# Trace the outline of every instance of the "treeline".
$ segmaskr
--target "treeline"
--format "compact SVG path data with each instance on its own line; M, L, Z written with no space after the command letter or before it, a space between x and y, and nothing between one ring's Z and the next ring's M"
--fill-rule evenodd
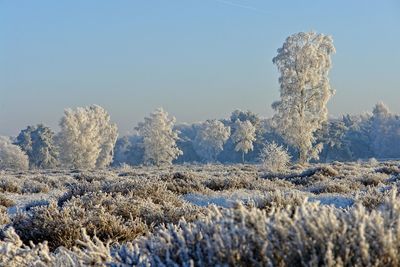
M169 164L221 162L225 164L246 162L255 163L259 161L265 147L269 143L275 143L288 149L293 161L297 161L298 151L286 143L275 127L271 119L264 119L250 111L235 110L228 119L214 120L190 124L176 124L175 119L162 109L158 109L137 126L133 135L117 138L117 126L111 122L110 117L104 109L96 105L74 110L67 109L60 123L61 130L58 134L42 124L27 127L15 138L0 137L0 169L12 168L16 169L39 168L81 168L85 169L102 168L110 166L152 164L156 165ZM319 155L319 162L342 161L351 161L375 157L379 159L400 158L400 116L392 113L383 103L377 103L372 112L359 115L345 115L338 119L332 119L325 123L315 134L315 144L321 144L323 148Z

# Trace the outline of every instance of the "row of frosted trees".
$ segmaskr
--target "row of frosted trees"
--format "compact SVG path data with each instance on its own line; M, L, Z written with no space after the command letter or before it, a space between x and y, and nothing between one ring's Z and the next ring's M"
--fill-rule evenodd
M98 105L74 110L67 110L60 123L61 131L57 134L44 125L30 126L20 132L18 136L12 140L5 137L0 137L0 169L55 168L61 167L74 168L104 168L112 163L115 167L124 164L152 164L159 165L167 163L200 162L216 162L233 163L246 161L255 162L260 158L268 158L265 154L265 146L268 142L280 144L288 147L293 159L298 159L298 154L293 146L290 146L273 126L273 119L262 119L250 111L245 112L237 110L232 113L229 119L209 121L191 124L175 124L174 118L169 117L165 111L158 109L137 126L135 135L117 138L117 129L104 109ZM392 112L381 102L374 107L373 112L360 115L346 115L341 118L329 120L316 134L316 142L324 145L319 155L321 161L366 159L371 157L384 158L400 158L400 117Z
M25 169L29 167L34 168L54 168L58 167L91 169L96 168L105 168L113 162L114 149L118 135L117 126L111 122L109 114L100 106L95 105L87 107L79 108L75 110L67 109L60 122L60 131L57 135L49 128L43 125L30 126L20 132L14 141L2 137L0 149L2 167ZM140 147L143 152L142 159L143 163L157 165L170 164L183 153L176 143L179 139L179 132L175 127L175 118L170 116L160 107L148 116L135 128L140 141ZM223 150L223 146L230 136L230 127L217 120L210 120L200 124L196 138L196 144L199 154L204 155L204 160L216 160L216 156ZM248 121L237 120L235 124L235 132L231 137L235 145L235 150L245 153L253 149L253 143L255 139L255 127Z

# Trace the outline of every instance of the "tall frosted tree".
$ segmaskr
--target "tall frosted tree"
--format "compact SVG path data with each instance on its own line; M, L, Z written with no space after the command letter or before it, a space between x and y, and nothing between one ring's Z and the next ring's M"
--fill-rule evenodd
M45 169L57 167L58 163L58 150L54 142L54 132L50 128L40 124L36 126L28 126L26 129L22 130L16 139L15 144L21 147L22 150L28 155L29 159L29 163L30 167L35 168L41 168Z
M314 134L322 125L327 119L327 104L334 92L331 88L329 83L328 74L331 67L331 56L335 51L332 38L329 36L312 32L305 33L301 32L292 35L287 38L282 47L278 49L278 55L273 58L273 62L277 67L280 73L279 84L280 82L280 100L271 105L276 112L273 119L276 128L284 138L286 142L296 148L299 152L299 163L303 164L312 158L318 158L318 155L322 148L322 144L315 144L315 138Z
M96 105L85 107L80 107L75 110L70 109L66 109L63 117L60 122L61 131L58 138L60 149L60 158L64 167L80 168L84 169L103 168L107 166L112 162L113 154L113 150L118 134L116 125L110 121L110 116L104 108Z
M223 150L223 146L230 136L230 127L224 125L221 121L215 120L208 120L200 125L198 130L194 141L195 145L196 152L202 157L208 161L216 161L217 155Z
M242 152L242 161L244 164L244 155L248 153L249 151L253 150L253 143L256 139L256 128L251 122L247 120L245 121L240 121L239 119L235 122L234 126L235 130L232 135L231 137L235 145L235 151L239 151Z
M177 146L176 142L178 139L178 132L173 129L175 121L175 117L169 117L167 112L160 108L158 108L146 118L135 128L143 138L144 154L144 162L147 164L153 164L159 166L165 164L171 164L173 160L183 153Z
M28 170L29 166L29 160L27 155L23 152L19 146L12 144L11 140L10 139L6 137L0 136L0 169Z

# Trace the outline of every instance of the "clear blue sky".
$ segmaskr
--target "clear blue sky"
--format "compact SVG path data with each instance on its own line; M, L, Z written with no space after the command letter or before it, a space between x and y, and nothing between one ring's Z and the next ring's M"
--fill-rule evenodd
M165 0L161 1L143 0L0 0L0 135L14 135L28 125L42 122L56 129L65 108L94 104L104 105L118 125L122 136L131 130L144 116L157 107L162 106L180 121L192 122L206 119L227 117L233 109L249 109L265 117L273 115L270 104L279 98L278 74L272 60L285 38L292 33L313 30L333 36L337 52L333 59L331 82L337 93L330 102L330 112L334 117L344 113L357 113L370 110L376 101L383 100L394 112L400 112L400 0L367 1L363 0L313 1L211 0Z

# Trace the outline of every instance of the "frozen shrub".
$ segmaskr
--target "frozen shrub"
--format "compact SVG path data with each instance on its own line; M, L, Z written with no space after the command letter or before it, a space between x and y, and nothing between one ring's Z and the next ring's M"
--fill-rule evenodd
M338 176L339 173L338 172L336 169L328 165L323 165L319 167L317 167L314 172L322 175L326 177L334 177Z
M329 193L335 193L342 194L349 193L353 190L346 183L335 181L326 181L328 182L324 182L316 183L309 187L309 191L312 193L316 194Z
M366 208L369 210L371 210L375 209L385 203L385 202L388 197L392 192L388 190L383 190L372 187L367 188L364 192L362 192L356 196L356 201L361 204Z
M376 186L380 184L380 183L384 183L388 178L388 175L384 173L370 173L363 175L359 180L363 185L368 186Z
M58 199L58 205L61 206L73 197L78 197L90 192L94 192L101 191L102 187L100 183L96 182L92 183L84 182L80 183L75 183L68 186L68 191Z
M203 182L206 187L214 191L220 191L238 189L247 189L252 190L257 188L258 187L262 187L262 181L258 181L256 176L248 176L218 177L214 177L210 178Z
M34 208L36 207L45 206L49 206L50 202L46 200L42 200L44 199L40 200L35 200L30 202L24 206L24 210L29 211Z
M73 187L71 191L59 199L59 206L52 202L49 206L39 206L31 208L29 213L18 214L13 220L13 226L24 241L34 240L36 242L41 242L47 240L52 248L61 246L71 247L80 236L80 229L85 227L89 235L96 235L102 240L122 241L133 240L137 237L146 233L154 226L166 223L177 223L182 217L191 222L200 213L201 209L188 204L162 185L142 183L132 181L119 188L116 184L103 187L105 192L101 192L100 187L91 187L86 183L81 187Z
M21 189L22 193L45 193L49 192L50 189L48 185L35 181L25 181Z
M10 222L9 217L7 212L7 208L4 206L0 206L0 225L2 225L6 224Z
M86 228L90 236L96 235L104 241L120 241L133 240L138 236L147 232L147 226L137 218L124 219L107 211L104 207L96 205L90 205L90 208L83 207L75 202L67 203L60 209L53 201L49 206L40 206L32 208L29 213L21 213L12 218L12 225L20 237L26 244L30 241L37 243L47 241L50 247L54 249L60 246L71 247L75 244L76 240L81 239L81 228Z
M282 172L286 170L290 163L291 158L288 153L287 149L285 149L281 146L277 144L274 142L267 144L263 149L261 153L260 158L263 168L264 168L268 171L273 172Z
M4 179L0 179L0 192L21 193L21 188L19 184L17 182L7 178L2 178Z
M307 194L299 191L290 191L286 192L281 190L278 190L266 193L263 198L257 199L255 205L257 208L265 210L269 212L276 209L283 209L294 208L303 204L307 199Z
M0 206L7 207L7 208L15 205L15 202L12 200L8 198L2 194L0 194Z
M400 174L400 168L398 166L388 165L389 166L384 166L380 168L376 169L376 172L380 173L384 173L390 175L396 175Z
M159 178L163 181L167 183L166 184L167 189L175 193L180 194L185 194L195 192L201 192L205 191L204 185L200 182L200 179L191 173L187 173L177 172L173 174L164 175Z
M35 176L28 180L32 181L37 182L46 186L51 189L58 189L63 188L64 183L68 183L68 180L72 180L72 177L66 176L61 176L63 177L57 176L53 176L44 174L42 175Z

